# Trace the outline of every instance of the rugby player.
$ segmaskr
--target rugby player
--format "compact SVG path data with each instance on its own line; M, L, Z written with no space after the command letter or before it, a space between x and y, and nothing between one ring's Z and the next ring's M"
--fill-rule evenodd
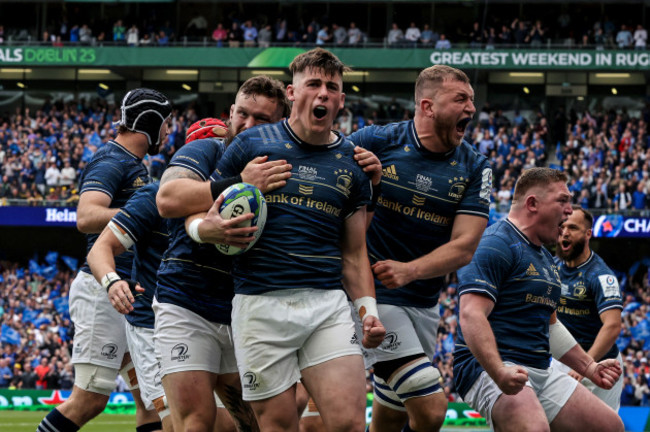
M546 430L563 431L581 430L624 431L623 424L617 413L570 376L548 366L552 355L600 387L611 388L623 372L615 359L606 359L596 363L580 346L555 316L561 293L560 278L552 256L542 245L556 242L562 225L572 213L571 196L566 184L567 176L563 172L547 168L532 168L524 172L516 183L512 204L508 217L487 229L470 264L459 270L460 324L454 358L454 379L458 390L464 401L481 414L496 431Z
M113 308L106 294L107 281L97 282L93 277L88 265L84 265L73 282L70 291L70 313L75 326L75 336L72 360L75 371L75 384L69 398L46 416L38 427L38 432L61 432L76 431L103 411L115 386L115 379L122 366L125 370L125 381L129 383L128 372L132 367L128 358L125 328L125 318ZM91 249L99 234L134 192L149 182L149 175L142 160L146 154L156 154L168 133L168 120L172 111L171 103L166 96L154 90L139 88L128 92L121 102L121 115L117 137L98 150L80 178L80 196L77 212L77 228L87 235L88 251ZM135 418L139 429L146 432L161 427L156 411L145 412L139 408ZM124 254L116 260L116 272L120 278L127 279L131 276L133 254ZM136 403L142 407L137 388L134 392Z
M574 205L573 213L563 225L557 241L556 252L562 288L560 303L557 310L557 317L587 353L596 361L609 358L616 359L622 364L622 358L616 344L616 340L621 330L621 312L623 307L622 298L617 278L602 259L590 249L589 242L592 235L593 216L586 210ZM565 371L575 378L618 413L623 385L622 376L611 389L604 389L597 386L592 382L554 359L553 365Z
M387 332L386 341L366 354L366 367L374 366L375 392L370 432L440 430L446 415L447 400L440 383L440 372L432 365L439 321L438 297L444 285L443 277L469 262L487 225L492 177L488 161L463 140L465 129L475 112L473 90L464 71L437 64L422 71L415 84L415 115L413 120L365 128L349 136L354 143L375 153L382 165L381 192L367 236L368 248L374 274L379 313Z

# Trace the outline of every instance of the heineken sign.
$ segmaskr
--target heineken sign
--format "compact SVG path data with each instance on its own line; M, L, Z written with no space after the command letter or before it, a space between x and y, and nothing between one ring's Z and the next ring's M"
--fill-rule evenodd
M464 69L519 70L534 70L551 71L555 70L604 71L646 71L650 66L650 51L544 50L439 50L422 48L396 49L374 48L331 48L333 52L345 63L356 69L420 70L434 64L446 64ZM273 68L287 69L293 57L307 49L300 47L243 48L217 48L212 46L196 47L73 47L30 46L26 47L0 47L0 66L9 67L25 66L42 67L59 66L110 67L120 66L141 67L206 68L240 68L244 69Z

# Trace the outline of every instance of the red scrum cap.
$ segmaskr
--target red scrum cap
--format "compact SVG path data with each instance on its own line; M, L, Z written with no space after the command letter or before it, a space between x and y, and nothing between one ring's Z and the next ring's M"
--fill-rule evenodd
M224 138L227 134L228 128L224 122L215 118L206 118L196 122L190 126L187 130L185 144L199 139L210 138Z

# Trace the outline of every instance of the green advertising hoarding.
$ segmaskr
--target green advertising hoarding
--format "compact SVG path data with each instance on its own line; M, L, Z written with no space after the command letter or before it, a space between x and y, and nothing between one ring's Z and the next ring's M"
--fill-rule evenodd
M331 50L346 64L358 69L421 69L434 64L446 64L464 69L517 70L554 70L645 71L650 68L650 51L513 50L444 50L424 49L338 48ZM25 66L130 67L180 67L193 68L206 67L229 68L287 68L291 60L306 49L299 47L277 48L157 47L31 47L0 47L0 67Z

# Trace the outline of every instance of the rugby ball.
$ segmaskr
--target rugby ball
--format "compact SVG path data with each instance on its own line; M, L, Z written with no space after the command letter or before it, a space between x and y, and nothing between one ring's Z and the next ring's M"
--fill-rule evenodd
M230 219L244 214L251 213L255 214L253 218L242 223L239 227L257 226L258 230L254 234L254 240L245 248L241 248L225 244L215 244L218 251L226 255L235 255L243 253L252 248L261 235L267 218L267 207L266 202L260 190L256 187L247 183L237 183L224 190L221 195L225 198L220 208L220 214L223 219Z

